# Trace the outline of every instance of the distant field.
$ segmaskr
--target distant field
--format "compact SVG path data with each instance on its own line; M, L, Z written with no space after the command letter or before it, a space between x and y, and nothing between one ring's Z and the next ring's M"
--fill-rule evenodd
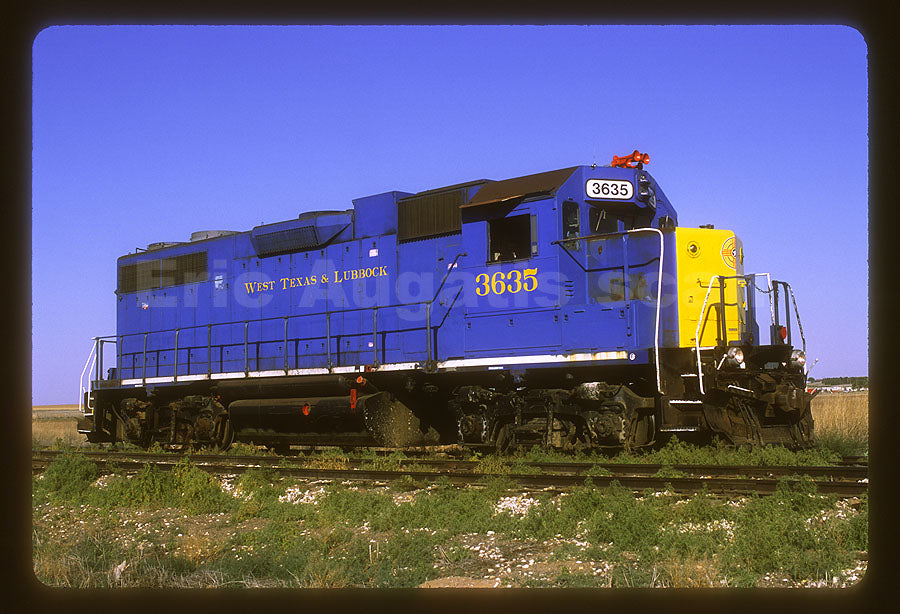
M812 413L815 424L816 438L823 441L841 441L847 448L845 453L851 454L854 448L858 449L868 449L868 390L858 392L821 392L812 401Z
M32 411L70 411L78 409L78 404L72 404L70 405L36 405L32 406Z
M54 444L58 440L69 445L80 445L86 442L86 436L77 432L77 416L79 416L77 403L69 405L52 405L32 406L32 433L33 445L45 446Z
M817 428L828 430L839 430L854 433L862 430L867 436L868 428L868 390L859 392L822 392L815 397L812 402L812 411Z

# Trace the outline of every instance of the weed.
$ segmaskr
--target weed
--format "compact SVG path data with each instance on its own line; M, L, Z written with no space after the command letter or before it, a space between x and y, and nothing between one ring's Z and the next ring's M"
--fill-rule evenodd
M510 467L499 455L490 455L479 458L472 472L488 475L506 475L510 473Z
M549 559L551 561L567 560L576 558L581 555L582 550L574 544L565 542L555 548Z
M440 563L446 566L452 566L457 565L465 561L472 559L473 555L471 551L463 547L456 545L447 545L437 544L435 547Z
M368 570L371 586L378 587L414 587L437 576L437 572L434 566L435 538L423 532L411 532L409 533L399 533L380 546L380 553Z
M249 444L244 442L234 442L224 454L228 456L265 456L270 455L268 451L260 448L260 447L253 444Z
M343 470L349 468L349 458L345 456L328 456L324 457L311 457L304 460L304 464L307 468L329 470Z
M318 452L318 456L322 458L347 458L347 454L339 447L328 447L323 449ZM370 452L374 455L377 454L374 450Z
M505 533L518 538L544 540L557 535L570 535L576 532L577 523L579 519L570 514L563 513L552 504L548 493L542 493L537 496L538 503L530 507L525 515L519 520L508 523L510 526L498 526L497 528Z
M839 455L866 455L868 450L868 392L842 393L826 393L818 394L812 401L812 413L815 423L815 435L818 446L832 451Z
M613 542L618 549L650 553L659 540L659 528L665 517L665 506L658 498L646 497L644 501L637 501L631 491L620 486L616 481L603 492L604 496L598 500L598 504L589 518L587 524L592 543L602 543Z
M717 438L712 445L699 446L682 441L673 436L664 446L659 449L641 452L623 451L607 461L614 463L638 463L672 465L684 464L693 465L701 464L724 465L759 465L763 466L786 465L831 465L839 461L841 455L823 446L805 450L793 451L781 446L772 446L734 447Z
M399 492L409 492L420 487L410 475L405 475L393 481L390 486L392 491Z
M739 565L757 576L776 569L797 579L815 579L829 570L846 568L851 561L851 553L841 549L832 532L815 523L803 520L815 517L825 509L833 506L837 497L816 495L814 484L804 481L798 487L792 488L786 483L780 484L775 494L767 497L751 497L736 519L734 533L734 547L726 552L726 563L736 571Z
M233 505L233 499L223 492L215 478L211 475L197 468L185 458L176 464L173 470L174 485L181 508L188 512L196 514L211 513L230 509Z
M608 469L599 465L594 465L584 472L584 476L588 476L607 477L613 475L612 472Z
M361 468L368 470L381 471L401 471L404 467L403 462L406 458L401 454L395 452L386 456L374 456L367 462L363 463Z
M95 489L90 492L90 501L102 507L118 506L123 507L142 507L150 506L177 507L191 513L198 514L232 510L236 507L233 498L223 492L214 478L210 475L197 468L186 459L181 459L170 472L163 472L154 465L144 465L138 473L131 479L120 477L112 479L104 489Z
M572 456L553 450L545 449L537 445L535 445L522 456L522 460L528 462L568 462L572 460Z
M696 588L720 586L721 573L717 558L714 554L711 558L702 556L696 557L690 556L683 558L674 558L660 563L660 571L666 585L673 588Z
M568 568L563 567L550 584L550 586L565 588L579 588L596 587L599 581L592 575L580 572L576 573L571 572ZM535 583L534 586L541 586L541 583Z
M269 468L254 468L248 470L241 474L236 483L236 487L240 493L250 496L257 499L271 498L275 490L275 483L279 482L279 477L273 469Z
M675 469L668 465L664 465L655 473L653 477L660 478L684 478L688 475L683 471Z
M250 576L256 578L273 578L287 581L293 577L302 576L309 563L310 557L321 545L315 538L302 534L302 530L294 523L271 522L256 530L238 533L225 543L220 556L206 563L206 567L220 571L225 579L242 579ZM307 585L309 581L304 579L301 585Z
M80 500L100 474L96 465L81 454L66 452L54 460L43 473L43 479L34 481L34 488L36 497L42 500L46 498L59 502Z
M433 489L427 496L419 495L413 504L390 505L386 508L377 507L378 515L372 517L372 529L377 531L404 528L411 530L420 528L438 531L442 534L452 534L482 532L496 527L493 517L493 506L497 499L497 493L500 488L506 488L497 482L493 482L483 489L469 488L441 487ZM381 510L388 512L387 516L380 515Z
M508 473L511 475L533 475L542 474L543 470L539 467L530 466L524 461L520 459L514 459L508 466Z
M332 486L327 489L326 497L320 499L317 507L316 522L318 526L348 525L358 526L367 521L371 523L374 530L391 530L394 526L394 512L396 507L389 496L372 492L350 490L341 486Z
M863 438L851 436L843 433L831 431L826 431L819 433L818 431L815 436L817 449L825 453L830 452L838 457L851 456L865 456L868 452L868 441L867 436Z

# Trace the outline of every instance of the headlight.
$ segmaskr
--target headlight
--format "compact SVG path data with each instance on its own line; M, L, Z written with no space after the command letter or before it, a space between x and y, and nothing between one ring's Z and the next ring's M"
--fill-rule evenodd
M793 350L791 356L790 362L791 366L796 368L803 367L806 363L806 358L805 353L801 350Z
M742 349L738 347L732 347L727 350L726 358L729 366L737 367L741 365L744 361L744 354Z

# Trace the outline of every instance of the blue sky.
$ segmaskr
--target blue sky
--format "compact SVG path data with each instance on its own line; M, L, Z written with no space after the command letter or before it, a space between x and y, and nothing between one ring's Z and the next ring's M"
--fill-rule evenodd
M211 229L249 230L255 225L289 219L306 210L350 208L352 199L395 189L413 192L480 178L501 179L580 164L603 163L637 149L651 155L648 167L676 208L683 227L709 223L736 231L743 241L746 271L770 272L794 287L815 377L868 374L868 235L867 46L861 33L844 26L516 26L326 27L68 26L41 31L33 45L33 180L32 184L33 400L35 404L77 403L77 381L95 336L115 333L116 258L155 241L187 241L193 231Z

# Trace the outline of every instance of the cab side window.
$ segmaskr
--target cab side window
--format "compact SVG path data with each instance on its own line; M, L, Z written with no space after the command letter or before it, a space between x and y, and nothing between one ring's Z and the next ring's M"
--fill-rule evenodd
M488 220L488 262L499 262L527 258L531 256L532 232L531 216L527 214Z
M619 232L618 221L617 217L608 213L605 209L595 207L591 207L589 214L589 218L590 230L592 234L603 234Z
M563 239L567 239L580 236L579 209L578 203L573 201L565 201L562 205L563 229ZM569 248L578 249L578 241L568 241L566 244Z

